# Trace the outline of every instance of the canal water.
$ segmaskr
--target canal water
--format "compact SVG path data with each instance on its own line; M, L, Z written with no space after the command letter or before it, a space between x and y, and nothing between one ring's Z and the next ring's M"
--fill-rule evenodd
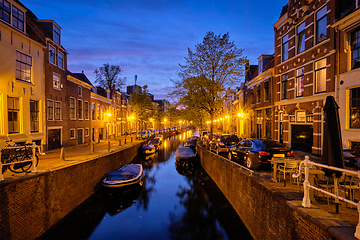
M144 168L143 185L124 192L119 189L110 189L101 188L68 216L55 228L41 237L41 239L253 239L241 220L228 202L200 165L176 170L174 154L176 150L187 138L191 137L191 132L186 132L165 140L157 153L146 157L139 156L133 159L132 163L142 163Z

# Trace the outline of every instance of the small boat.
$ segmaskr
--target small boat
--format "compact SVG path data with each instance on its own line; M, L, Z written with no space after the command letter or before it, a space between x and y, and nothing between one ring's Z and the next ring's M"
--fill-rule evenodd
M150 140L149 143L149 144L154 145L156 149L160 146L161 142L160 138L154 138Z
M157 148L153 145L149 143L145 144L144 144L141 149L142 153L146 155L148 154L152 154L155 153L156 149Z
M190 147L180 147L176 150L175 155L175 159L179 161L180 160L184 161L189 160L196 160L197 158L196 154L193 151Z
M110 172L107 176L103 181L103 185L106 187L120 187L132 185L139 183L141 181L143 172L143 168L141 164L129 164L117 170Z

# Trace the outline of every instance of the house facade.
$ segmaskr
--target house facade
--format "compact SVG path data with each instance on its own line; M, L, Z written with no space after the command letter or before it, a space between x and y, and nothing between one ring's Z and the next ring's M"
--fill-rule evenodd
M0 81L2 86L0 89L0 105L2 110L0 120L0 145L5 146L5 141L12 140L18 143L29 143L34 142L39 145L43 144L45 140L45 108L44 77L43 72L45 43L37 40L39 40L34 29L35 23L32 18L32 13L18 1L5 0L0 3Z

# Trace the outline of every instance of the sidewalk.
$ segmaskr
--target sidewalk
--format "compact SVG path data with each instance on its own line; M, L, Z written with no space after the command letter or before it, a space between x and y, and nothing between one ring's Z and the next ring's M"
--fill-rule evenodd
M43 172L58 169L67 166L77 164L81 162L86 161L97 158L100 156L106 155L110 152L118 151L140 143L146 141L144 138L144 140L136 139L136 135L128 136L122 136L117 138L105 139L94 143L94 153L91 153L91 144L88 143L77 146L65 147L63 151L64 160L60 159L61 157L61 149L57 149L49 151L44 151L45 155L39 155L39 163L37 167L37 172ZM27 175L31 175L33 173L12 173L9 169L3 174L5 181L14 180L20 178ZM119 144L121 139L121 147ZM134 140L131 142L131 138ZM126 144L124 143L126 138ZM110 151L108 150L110 145Z

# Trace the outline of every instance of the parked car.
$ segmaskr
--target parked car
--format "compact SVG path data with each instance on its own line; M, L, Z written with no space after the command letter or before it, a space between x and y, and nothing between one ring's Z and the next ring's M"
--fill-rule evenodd
M209 145L209 150L212 151L216 152L218 154L224 153L228 153L229 149L232 147L236 146L237 143L238 145L239 139L236 135L227 134L223 134L221 135L213 135L213 138L210 140Z
M143 138L142 139L149 137L148 131L144 130L145 131L139 131L137 135L137 138L139 139Z
M237 144L236 147L231 147L228 153L228 158L231 160L239 163L246 166L251 169L256 169L262 166L270 167L270 161L272 157L278 157L293 158L294 154L292 150L286 147L282 144L278 142L273 140L259 139L245 139Z

